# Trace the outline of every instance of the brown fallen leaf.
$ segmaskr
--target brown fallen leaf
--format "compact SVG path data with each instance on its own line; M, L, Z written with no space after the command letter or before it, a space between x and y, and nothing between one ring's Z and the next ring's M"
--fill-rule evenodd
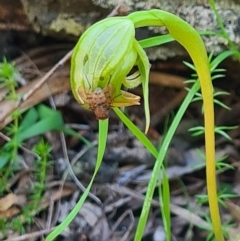
M16 195L12 193L9 194L4 197L0 199L0 212L3 212L7 210L14 205L23 205L26 201L26 196L24 195Z
M38 205L38 210L37 210L32 213L32 217L33 216L38 212L48 207L51 201L56 201L60 199L70 195L74 192L75 188L67 186L65 186L64 185L63 190L56 189L58 190L47 191L47 196L51 197L51 200L46 200L42 202ZM0 218L9 218L14 216L20 213L21 209L17 207L13 206L14 207L7 207L9 208L2 211L0 211ZM23 223L24 221L24 216L21 216L21 219ZM25 205L27 205L26 203Z
M24 102L19 102L21 103L11 101L9 100L5 100L0 103L0 129L4 128L7 124L11 122L12 118L9 115L18 107L20 112L23 112L27 110L33 106L48 98L50 95L66 91L68 91L70 87L69 86L69 74L63 71L59 71L55 73L54 73L52 77L50 77L49 81L40 88L28 99ZM21 88L17 91L17 94L23 95L33 88L33 86L40 80L38 79L37 79L28 84L28 85Z

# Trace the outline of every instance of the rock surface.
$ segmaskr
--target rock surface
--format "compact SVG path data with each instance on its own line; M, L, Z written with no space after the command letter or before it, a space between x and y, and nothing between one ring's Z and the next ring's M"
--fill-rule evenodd
M194 27L199 30L203 30L220 31L214 15L209 5L207 0L185 0L187 1L177 0L173 1L169 0L127 0L123 1L115 0L67 0L69 1L61 0L54 1L46 0L20 0L22 4L21 16L23 15L22 12L24 12L32 27L35 31L46 36L51 36L60 39L66 39L76 41L81 34L91 25L97 21L106 17L116 6L120 5L119 12L120 15L125 15L131 12L139 10L145 10L157 8L171 12L179 16L188 22ZM240 2L236 0L216 0L216 4L219 12L222 18L227 32L234 43L240 48ZM186 52L182 47L175 43L171 43L161 47L147 50L150 60L161 59L178 56L186 56ZM208 52L214 51L217 54L226 48L227 42L221 38L216 36L203 36ZM147 29L141 29L137 31L137 38L140 39L155 35L163 30L155 27ZM14 4L19 7L19 0L10 0L9 3Z

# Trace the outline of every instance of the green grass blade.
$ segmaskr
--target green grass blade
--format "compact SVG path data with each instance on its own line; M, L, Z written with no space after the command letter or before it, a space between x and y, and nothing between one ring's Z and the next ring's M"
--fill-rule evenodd
M155 47L159 45L160 45L174 41L176 40L174 39L168 34L165 35L153 37L146 39L138 41L139 43L142 47L143 48Z
M139 130L137 126L133 124L123 112L118 109L120 108L113 108L113 109L118 116L121 120L136 137L148 150L156 159L158 155L158 152L154 146L151 142L145 135L141 130Z
M171 241L171 229L170 204L170 189L167 175L166 171L164 167L162 167L162 182L159 186L159 197L160 207L162 215L162 218L165 230L166 236L166 241Z
M90 148L91 146L92 148L92 143L90 142L84 137L78 133L78 132L71 128L65 125L64 125L59 129L57 130L62 131L63 131L65 135L69 135L74 137L83 142L86 146Z
M182 104L171 125L168 131L160 149L157 160L156 160L149 183L147 191L142 210L135 236L134 241L141 241L144 231L149 213L150 208L151 206L151 202L157 181L159 177L159 171L160 171L169 146L175 132L187 108L196 92L200 89L200 85L198 80L193 86L187 95Z
M37 122L29 126L28 128L22 129L18 136L19 143L20 142L21 142L32 137L40 135L44 133L52 130L56 130L62 127L64 123L63 122L62 116L60 112L52 110L51 109L51 114L43 116L41 117L44 119L41 119Z
M85 201L89 193L94 180L97 173L101 164L104 153L106 148L106 144L108 131L108 119L101 121L99 121L99 128L98 147L98 152L95 170L91 180L88 186L77 203L74 208L59 226L47 236L45 241L51 241L55 238L68 226L78 213L80 209Z
M213 58L215 59L211 61L210 65L210 69L211 73L217 68L219 64L223 62L224 60L230 56L234 55L235 53L234 51L228 50L230 51L225 51L221 53L215 58Z
M145 39L138 41L140 45L144 48L156 47L156 46L168 43L176 40L171 36L172 35L167 34L166 35L156 36L146 39ZM217 35L217 33L212 31L199 31L197 32L201 35Z
M29 128L29 126L33 125L37 120L39 116L37 111L36 108L33 107L29 109L24 116L19 127L20 131L21 130Z
M144 104L145 116L146 120L145 133L147 133L150 125L150 119L149 100L149 75L150 67L149 62L147 56L145 52L141 46L136 40L134 48L135 47L138 53L138 58L137 65L139 69L140 75L141 73L142 87L144 100Z

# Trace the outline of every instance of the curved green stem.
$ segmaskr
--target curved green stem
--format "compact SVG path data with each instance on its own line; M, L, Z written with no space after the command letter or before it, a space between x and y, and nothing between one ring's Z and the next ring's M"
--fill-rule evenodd
M213 94L213 90L209 67L209 63L204 44L201 38L194 28L193 28L187 23L173 14L160 10L151 10L149 11L144 11L133 13L128 16L134 23L135 27L152 26L166 26L170 35L182 45L186 49L193 61L200 81L203 99L204 112L206 156L206 165L207 185L211 218L214 232L216 240L220 241L224 241L221 225L217 196L217 192L215 164L215 148L214 125L214 115Z

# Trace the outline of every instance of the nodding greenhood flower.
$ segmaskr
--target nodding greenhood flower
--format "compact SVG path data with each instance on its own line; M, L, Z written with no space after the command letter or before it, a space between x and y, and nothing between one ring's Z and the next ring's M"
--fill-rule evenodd
M112 107L119 107L135 105L139 105L140 97L125 91L121 90L122 86L129 88L135 87L142 82L145 89L148 85L149 64L148 59L144 51L135 38L135 30L134 23L126 17L115 17L105 19L91 26L81 37L74 50L71 63L71 87L76 100L85 108L94 111L97 119L105 119L109 117L109 109ZM128 75L134 66L137 69L135 73ZM148 97L145 90L144 95L144 100L148 102Z

